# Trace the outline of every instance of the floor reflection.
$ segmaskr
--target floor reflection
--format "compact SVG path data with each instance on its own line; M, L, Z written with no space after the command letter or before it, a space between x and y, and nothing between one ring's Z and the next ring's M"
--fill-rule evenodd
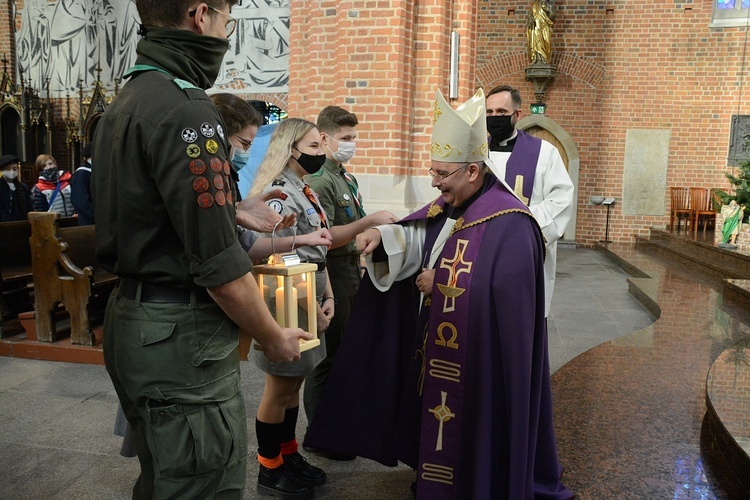
M721 353L712 366L707 379L707 394L715 410L718 417L729 433L745 452L750 456L750 337L731 346Z
M652 277L641 287L661 307L661 315L651 327L595 347L563 366L552 378L556 429L560 460L565 470L562 480L581 498L748 498L748 493L724 469L704 467L705 452L701 452L701 429L705 412L705 380L712 363L728 346L750 336L750 316L743 310L722 304L721 282L693 271L684 264L639 251L626 244L610 244L607 249Z

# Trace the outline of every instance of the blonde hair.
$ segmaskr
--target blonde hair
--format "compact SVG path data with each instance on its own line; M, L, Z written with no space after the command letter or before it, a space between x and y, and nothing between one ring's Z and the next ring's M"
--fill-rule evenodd
M269 146L264 158L258 168L258 174L250 191L249 195L254 195L262 192L286 167L292 155L292 148L310 131L318 128L315 124L307 120L299 118L287 118L278 125L271 138Z
M54 157L50 155L46 154L41 154L36 158L35 162L35 166L36 170L40 173L45 167L46 161L52 160L57 166L57 163Z

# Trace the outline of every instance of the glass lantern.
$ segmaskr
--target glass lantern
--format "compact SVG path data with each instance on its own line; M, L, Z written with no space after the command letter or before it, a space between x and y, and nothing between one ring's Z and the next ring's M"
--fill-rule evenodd
M277 323L283 328L295 328L299 327L314 335L312 340L300 340L300 351L302 352L320 345L320 340L317 334L317 313L316 284L315 277L318 266L312 263L299 263L288 265L283 262L254 266L252 271L256 277L259 289L269 309L275 316ZM255 341L255 349L263 350L261 346Z

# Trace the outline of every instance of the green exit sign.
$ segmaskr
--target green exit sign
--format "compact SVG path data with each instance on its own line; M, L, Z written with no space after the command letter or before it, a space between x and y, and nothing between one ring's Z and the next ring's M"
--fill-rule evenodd
M545 114L546 112L546 104L537 103L531 105L531 114Z

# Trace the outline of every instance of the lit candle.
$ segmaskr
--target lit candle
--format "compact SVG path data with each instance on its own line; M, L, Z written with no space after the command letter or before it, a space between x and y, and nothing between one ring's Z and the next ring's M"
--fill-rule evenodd
M278 283L275 293L275 297L276 317L277 323L282 327L286 327L285 318L284 291L283 279L280 275L277 279Z
M294 285L297 292L298 302L299 306L306 310L307 310L307 296L308 288L306 279L306 275L302 274L295 277L299 279L299 282Z
M278 286L275 293L276 319L280 326L285 327L297 327L298 323L297 302L297 290L293 284L290 277L284 277L278 276Z

